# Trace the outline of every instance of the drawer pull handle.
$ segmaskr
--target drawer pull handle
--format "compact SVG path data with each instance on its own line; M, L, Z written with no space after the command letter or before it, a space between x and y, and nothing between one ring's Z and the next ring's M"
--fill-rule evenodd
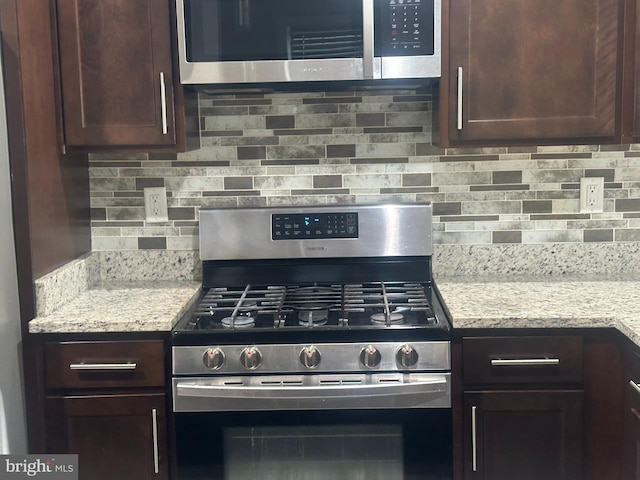
M532 358L530 359L491 359L491 366L545 366L560 365L560 359L556 358Z
M472 471L475 472L477 471L477 443L476 420L476 411L477 407L472 405L471 412L471 417L472 422L471 426L472 430Z
M153 446L153 451L154 471L155 475L159 473L159 455L158 432L158 414L157 409L153 408L152 411L152 424Z
M640 394L640 385L636 383L632 380L631 379L629 383L633 389L638 393Z
M127 362L125 363L82 363L70 364L69 367L72 370L94 371L103 370L124 370L128 371L137 369L137 364L134 362Z

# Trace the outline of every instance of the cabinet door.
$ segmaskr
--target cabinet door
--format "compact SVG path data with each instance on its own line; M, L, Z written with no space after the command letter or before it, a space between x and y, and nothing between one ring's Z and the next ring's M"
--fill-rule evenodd
M640 480L640 355L637 349L629 350L625 351L625 365L624 386L625 390L623 416L624 443L623 448L623 480Z
M633 54L633 64L631 69L633 76L633 86L634 84L633 95L629 98L625 98L625 103L632 105L633 115L631 130L632 138L624 140L640 141L640 8L636 1L629 1L627 12L633 16L632 24L629 30L634 32L632 44L629 49Z
M172 63L172 50L169 5L168 0L57 0L57 13L65 145L71 146L114 146L171 145L176 142L175 132Z
M452 0L450 14L449 121L449 140L454 144L534 143L539 144L586 140L594 142L612 140L619 127L616 114L618 75L621 12L619 0Z
M107 395L50 397L46 398L47 426L47 453L65 453L78 454L80 480L168 480L165 394L125 395Z
M500 391L464 393L465 412L464 469L466 479L506 480L578 480L582 479L583 395L581 391Z

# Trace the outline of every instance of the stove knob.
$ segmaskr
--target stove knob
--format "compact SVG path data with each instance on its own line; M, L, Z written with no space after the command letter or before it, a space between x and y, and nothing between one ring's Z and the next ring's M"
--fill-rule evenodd
M414 348L410 344L405 344L400 347L396 354L396 360L399 367L407 368L412 367L416 365L418 361L418 354Z
M321 360L321 354L317 347L313 346L305 346L301 351L299 357L300 361L302 365L308 368L315 368L320 364Z
M360 358L360 361L365 367L372 368L378 367L381 361L381 355L377 348L372 345L368 345L361 350L359 358Z
M251 370L257 369L261 364L262 359L262 355L257 348L252 346L244 348L240 356L240 361L244 368Z
M225 355L223 351L219 348L208 348L205 352L203 356L203 362L205 366L209 369L215 370L219 369L224 365L225 361Z

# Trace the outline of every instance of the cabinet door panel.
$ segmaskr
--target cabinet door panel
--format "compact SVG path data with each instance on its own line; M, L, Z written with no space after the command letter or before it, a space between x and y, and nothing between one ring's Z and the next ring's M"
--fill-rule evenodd
M465 443L465 478L495 480L578 480L582 478L583 395L581 391L495 391L464 394L466 439Z
M69 146L106 145L162 145L175 143L172 78L171 36L168 1L164 0L57 0L57 11L65 142Z
M451 2L450 69L450 141L535 140L540 143L562 139L612 138L616 132L616 97L620 36L620 9L618 0L493 0L479 2L458 0ZM458 68L461 68L462 106L462 129L457 123Z
M49 453L67 453L78 454L80 480L143 480L147 479L168 480L165 394L141 394L139 395L108 395L48 397L46 401L47 419L47 449Z

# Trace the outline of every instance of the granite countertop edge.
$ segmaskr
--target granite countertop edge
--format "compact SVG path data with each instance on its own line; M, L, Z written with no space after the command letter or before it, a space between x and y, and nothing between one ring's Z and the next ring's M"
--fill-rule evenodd
M454 329L477 328L616 328L640 347L640 275L621 277L602 278L558 277L436 277L436 283L451 314ZM102 283L86 290L50 314L36 317L29 324L29 333L66 333L147 332L170 331L198 298L202 284L195 281L175 282L120 282Z
M202 283L193 281L172 281L160 282L141 281L137 282L105 282L83 291L77 296L48 315L41 315L29 321L29 333L77 333L156 332L171 331L174 326L193 305L199 296Z
M640 275L631 275L603 277L593 276L563 276L553 277L537 276L493 277L489 276L451 277L436 277L436 284L451 314L454 329L547 328L615 328L640 347Z

